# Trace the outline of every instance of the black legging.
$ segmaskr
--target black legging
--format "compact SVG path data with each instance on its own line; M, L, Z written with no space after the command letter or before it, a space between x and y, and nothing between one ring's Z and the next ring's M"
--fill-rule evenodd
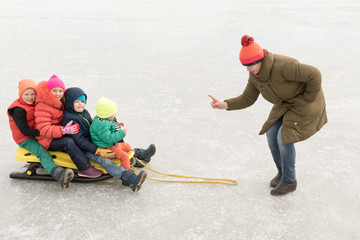
M61 138L57 138L52 140L49 147L48 151L63 151L69 154L70 157L79 170L85 170L89 168L90 167L90 163L86 156L85 155L81 150L75 143L73 139L69 137L63 137Z

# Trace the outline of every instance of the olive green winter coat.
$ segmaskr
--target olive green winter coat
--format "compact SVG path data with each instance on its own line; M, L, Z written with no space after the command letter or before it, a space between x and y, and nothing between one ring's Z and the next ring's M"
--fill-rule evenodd
M251 106L257 99L260 93L268 101L274 104L267 120L264 124L259 134L263 134L278 120L283 116L282 138L283 144L295 143L307 139L317 132L327 121L324 95L321 86L321 74L319 70L312 66L303 64L292 58L275 54L269 53L261 68L261 70L257 77L250 73L248 82L243 94L237 97L225 100L228 105L228 110L242 109Z

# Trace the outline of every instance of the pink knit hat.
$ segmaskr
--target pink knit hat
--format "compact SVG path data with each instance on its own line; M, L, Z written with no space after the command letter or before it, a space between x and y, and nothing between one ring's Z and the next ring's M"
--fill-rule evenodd
M64 82L58 77L56 75L52 75L54 76L51 76L49 80L47 82L47 88L50 90L56 87L61 87L64 91L64 93L66 89L65 86Z

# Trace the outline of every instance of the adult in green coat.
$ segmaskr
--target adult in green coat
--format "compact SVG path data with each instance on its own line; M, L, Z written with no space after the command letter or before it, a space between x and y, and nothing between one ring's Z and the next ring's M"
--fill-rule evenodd
M266 133L269 147L274 161L278 170L278 174L270 181L270 186L275 188L271 190L271 195L282 195L296 190L297 183L295 172L295 150L294 143L305 140L320 130L327 120L324 95L321 86L321 74L319 70L312 66L301 63L295 59L280 55L271 53L261 47L255 42L253 38L246 35L242 37L242 47L239 56L241 63L246 66L249 73L249 78L246 88L240 96L228 99L222 102L209 95L212 99L211 106L215 109L237 110L246 108L254 104L260 94L268 101L274 105L268 117L261 130L260 135Z

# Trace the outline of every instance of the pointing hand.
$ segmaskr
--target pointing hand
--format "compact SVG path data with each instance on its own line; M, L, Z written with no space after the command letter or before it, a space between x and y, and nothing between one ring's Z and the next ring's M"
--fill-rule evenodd
M222 102L213 97L214 96L208 95L212 100L210 103L212 108L215 109L226 109L228 108L228 104L226 102Z

